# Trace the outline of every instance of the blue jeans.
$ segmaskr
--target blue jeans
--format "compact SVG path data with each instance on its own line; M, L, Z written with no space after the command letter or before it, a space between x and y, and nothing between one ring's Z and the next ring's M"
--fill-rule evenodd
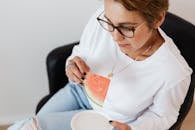
M38 122L39 126L41 130L71 130L70 123L71 120L74 115L80 111L90 109L92 109L84 92L83 88L79 85L69 83L63 88L59 91L44 105L35 118ZM19 130L19 129L26 120L20 122L15 124L7 130Z

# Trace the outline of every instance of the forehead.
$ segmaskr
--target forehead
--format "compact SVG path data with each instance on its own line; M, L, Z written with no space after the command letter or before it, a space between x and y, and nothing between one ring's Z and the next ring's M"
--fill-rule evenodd
M140 23L144 21L143 17L141 15L138 11L130 11L126 9L123 5L119 3L114 1L115 0L105 0L104 3L104 7L105 15L109 20L113 22L113 24L124 23L126 22L131 23Z

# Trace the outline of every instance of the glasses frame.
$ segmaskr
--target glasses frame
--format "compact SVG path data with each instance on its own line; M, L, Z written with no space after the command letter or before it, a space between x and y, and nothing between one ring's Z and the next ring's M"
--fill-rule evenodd
M116 26L112 23L107 21L100 18L101 16L104 12L104 11L96 18L98 22L101 26L101 27L107 31L112 32L114 32L115 29L123 36L127 38L133 38L135 34L136 29L138 29L138 27L139 27L145 23L146 22L144 22L140 24L136 27L129 28L129 27L120 26ZM121 29L119 28L123 28L126 29L130 31L132 31L133 35L132 36L128 36L122 33ZM103 22L112 27L112 29L111 30L105 27L102 23ZM103 16L103 17L107 18L104 16Z

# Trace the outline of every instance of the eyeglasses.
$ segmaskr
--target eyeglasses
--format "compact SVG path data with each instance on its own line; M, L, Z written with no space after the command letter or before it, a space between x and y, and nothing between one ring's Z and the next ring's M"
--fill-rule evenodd
M102 12L97 18L97 20L99 23L103 28L104 29L110 32L114 32L115 29L122 35L125 37L129 38L133 38L134 36L135 30L139 28L137 27L141 27L145 22L142 23L136 27L128 27L120 26L116 26L110 22L108 22L107 18L102 14L105 12Z

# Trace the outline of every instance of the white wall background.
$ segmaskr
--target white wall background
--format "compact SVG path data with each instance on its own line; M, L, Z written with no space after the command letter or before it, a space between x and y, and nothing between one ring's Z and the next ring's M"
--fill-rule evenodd
M169 7L170 12L172 12L180 16L189 21L195 25L195 14L194 16L195 8L195 1L193 0L169 0L170 2L170 9Z
M85 24L91 15L101 3L99 0L73 0L69 1L63 0L0 0L0 124L12 123L14 120L18 120L33 115L38 102L42 97L48 93L48 87L45 63L46 56L50 50L58 46L79 40L81 34ZM179 15L195 24L195 18L193 5L195 5L195 0L190 0L186 1L182 0L170 0L170 11Z
M96 9L102 3L97 0L73 0L69 1L65 0L0 0L0 124L8 123L34 114L35 108L39 100L48 93L48 87L45 63L46 56L50 50L58 46L74 41L79 40L82 31L89 18Z

